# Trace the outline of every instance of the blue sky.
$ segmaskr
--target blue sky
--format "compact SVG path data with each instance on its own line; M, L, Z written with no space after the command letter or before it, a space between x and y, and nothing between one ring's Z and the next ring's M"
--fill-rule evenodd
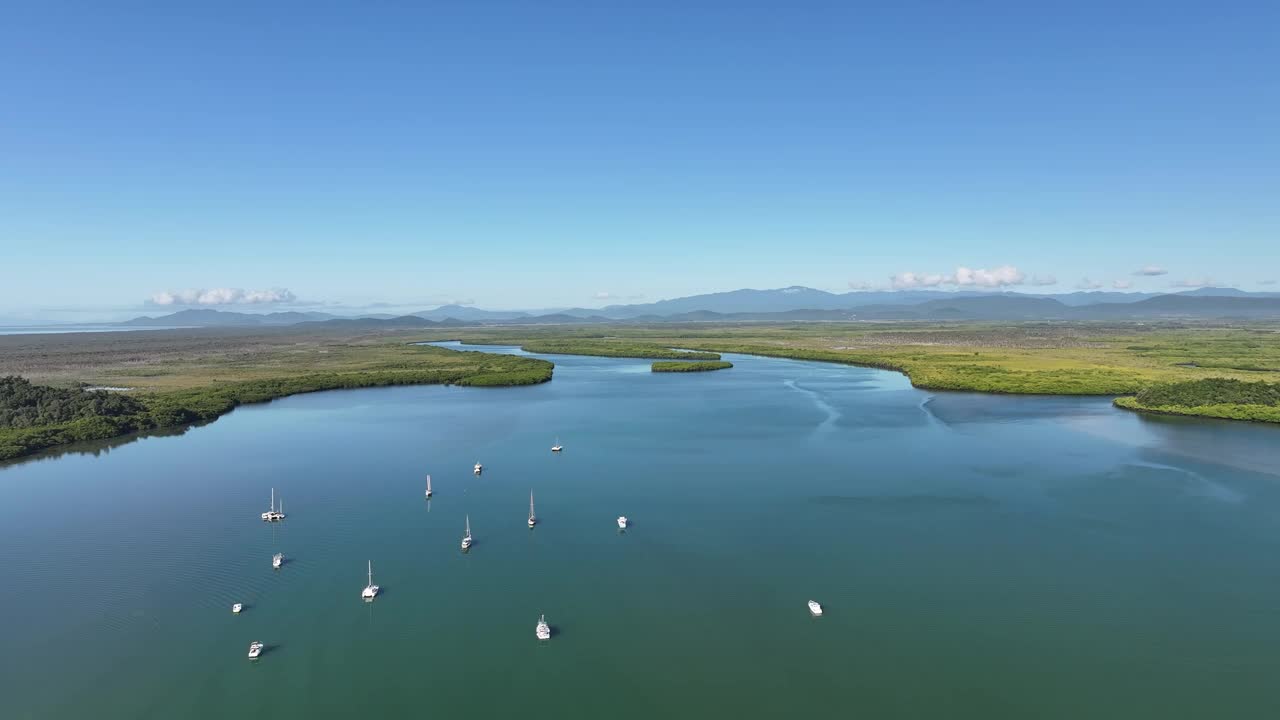
M240 308L397 306L412 309L458 300L490 307L594 306L738 288L806 285L829 290L918 285L953 289L961 279L1028 291L1072 291L1080 285L1155 290L1205 282L1257 290L1280 277L1280 51L1276 3L911 3L629 3L404 3L4 4L0 43L0 318L129 316L162 299L228 299Z

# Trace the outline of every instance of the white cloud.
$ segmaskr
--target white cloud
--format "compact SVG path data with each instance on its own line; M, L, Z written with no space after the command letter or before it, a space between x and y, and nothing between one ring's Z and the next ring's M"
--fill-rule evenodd
M1011 286L1025 284L1026 278L1016 267L1005 265L990 269L973 269L965 267L957 267L954 273L946 275L938 274L904 272L890 277L893 289L906 289L947 285L962 287L983 287L990 288Z
M1053 275L1043 275L1045 276L1035 275L1029 280L1029 284L1035 286L1047 286L1056 285L1058 282L1057 278Z
M1165 275L1169 272L1165 268L1154 265L1146 265L1131 273L1136 276L1160 276Z
M905 289L925 287L935 287L943 283L944 276L937 274L918 274L911 272L904 272L891 277L891 284L894 289Z
M606 291L602 291L600 292L596 292L593 297L598 300L605 300L613 298L612 294Z
M1093 281L1087 277L1083 277L1076 285L1076 289L1087 290L1096 290L1104 286L1102 283Z
M989 270L958 267L954 276L954 283L960 286L1001 287L1019 285L1024 283L1025 277L1018 269L1012 266L1006 265Z
M154 294L150 299L151 304L164 306L179 305L245 305L290 303L298 300L290 290L280 288L248 291L237 288L214 288L212 289L189 289L173 291L164 291Z
M1202 278L1190 278L1177 281L1171 284L1173 287L1190 288L1196 288L1209 286L1213 286L1213 280L1207 276Z
M1264 285L1275 285L1278 281L1275 279L1267 279L1259 281L1259 284Z
M1132 282L1125 280L1116 280L1112 282L1112 288L1118 290L1124 290L1132 288Z

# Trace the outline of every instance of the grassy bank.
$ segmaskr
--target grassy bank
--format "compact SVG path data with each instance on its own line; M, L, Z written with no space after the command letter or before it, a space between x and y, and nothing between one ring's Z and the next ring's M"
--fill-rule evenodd
M1261 382L1247 382L1229 379L1208 379L1188 382L1157 385L1145 388L1134 396L1116 398L1115 403L1118 407L1150 413L1209 417L1260 422L1280 422L1280 384Z
M564 339L560 340L532 340L518 343L525 352L541 354L558 354L626 358L677 360L702 360L715 361L720 359L720 355L713 352L674 350L659 344L627 342L612 340L595 340ZM465 341L469 344L481 345L486 344L506 345L514 343L496 339L491 342L482 338Z
M1156 385L1218 378L1280 382L1280 327L1256 325L1157 323L833 323L611 326L488 329L450 333L466 341L520 345L531 350L550 343L567 354L586 344L598 355L614 346L677 347L714 353L738 353L881 368L905 373L916 388L1015 394L1131 396ZM1182 407L1186 413L1225 418L1231 413L1263 420L1270 414L1246 407L1229 408L1241 403L1227 401Z
M684 361L658 361L651 364L651 372L681 373L686 372L702 372L726 369L733 367L732 363L725 361L696 361L692 362Z
M21 413L23 398L8 398L17 409L0 417L7 420L0 425L0 460L8 460L67 443L106 439L134 432L207 422L243 404L262 402L296 394L328 390L404 385L437 384L483 387L526 385L548 381L552 378L553 364L539 359L479 352L461 352L432 347L408 347L396 342L394 348L375 343L366 347L371 356L387 353L381 360L365 359L371 366L354 370L340 369L324 372L279 373L276 377L228 380L209 378L201 385L184 376L182 386L133 391L122 397L126 401L95 411L95 400L112 394L65 389L24 400L26 407L48 408L53 403L77 403L87 409L64 413ZM321 351L309 366L322 367L333 359ZM0 398L0 407L4 407L5 398Z

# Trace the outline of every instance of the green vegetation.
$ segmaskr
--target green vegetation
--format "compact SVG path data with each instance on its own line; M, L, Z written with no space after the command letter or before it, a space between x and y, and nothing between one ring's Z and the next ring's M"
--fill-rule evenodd
M704 323L451 330L448 337L471 343L518 344L532 351L552 343L564 353L588 344L599 355L612 347L676 347L720 353L731 352L882 368L902 372L919 388L998 393L1073 395L1133 395L1153 385L1226 377L1245 381L1280 380L1280 328L1263 324L1193 324L1177 322L875 323L812 323L781 324L743 323L708 324ZM1200 404L1193 413L1223 417L1223 409Z
M131 397L102 391L93 391L81 389L65 389L34 385L27 380L18 376L0 377L0 429L12 429L71 422L77 420L95 417L115 417L134 414L144 411L144 407Z
M733 367L732 363L725 361L658 361L651 364L651 372L668 372L672 373L691 372L701 372L725 369Z
M1251 421L1280 422L1280 385L1261 381L1249 382L1224 378L1211 379L1155 385L1144 389L1135 396L1117 398L1115 405L1128 409L1165 414L1192 415Z
M1280 422L1280 405L1266 401L1280 368L1280 327L1262 324L1112 323L862 323L586 325L425 330L339 328L217 329L88 334L0 336L0 375L20 375L47 389L6 380L7 404L0 404L0 460L77 440L103 439L139 430L180 426L217 417L237 405L318 390L398 384L447 383L482 387L542 382L551 378L552 364L537 359L418 346L411 342L459 339L475 345L520 345L529 352L719 362L722 351L894 369L922 388L989 392L1120 396L1117 406L1148 411ZM132 387L127 395L80 390L84 385Z
M263 402L289 395L326 390L419 384L446 384L483 387L525 385L548 381L552 378L553 364L539 359L474 352L460 352L432 347L414 347L410 351L418 367L385 366L361 371L311 372L269 378L229 381L211 380L202 385L157 391L143 391L129 395L34 385L19 376L0 379L0 460L11 459L59 445L88 440L99 440L139 431L208 422L242 404Z
M521 343L521 348L527 352L542 354L558 354L645 359L694 360L720 360L720 355L713 352L706 352L675 350L662 345L606 340L591 340L561 339L559 340L537 340ZM486 342L479 340L467 340L472 344L511 344L505 341Z

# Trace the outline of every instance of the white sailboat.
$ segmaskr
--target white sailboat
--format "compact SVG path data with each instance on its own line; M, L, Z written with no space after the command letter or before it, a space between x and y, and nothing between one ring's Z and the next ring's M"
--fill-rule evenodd
M474 466L473 471L476 476L481 475L483 471L483 467L480 462L476 462Z
M530 498L530 505L528 519L528 527L533 528L537 522L534 508L534 504L533 493L531 489Z
M462 550L468 550L472 544L472 536L469 521L469 514L466 517L465 533L462 539L461 544Z
M284 557L282 553L275 553L272 558L272 568L278 569L282 567L284 561Z
M270 505L268 511L260 514L263 521L272 522L276 522L284 519L285 515L282 509L282 499L280 504L280 508L277 511L276 504L276 500L274 494L274 488L272 488Z
M361 597L367 602L373 601L380 591L380 587L372 583L372 578L371 559L368 563L368 585L362 590Z
M557 437L554 444L551 448L551 452L560 452L564 449L558 437Z
M551 635L551 630L549 625L545 619L545 614L542 614L537 624L535 631L537 638L544 641L550 639Z
M426 477L426 484L425 497L429 499L432 497L431 478L430 473Z

